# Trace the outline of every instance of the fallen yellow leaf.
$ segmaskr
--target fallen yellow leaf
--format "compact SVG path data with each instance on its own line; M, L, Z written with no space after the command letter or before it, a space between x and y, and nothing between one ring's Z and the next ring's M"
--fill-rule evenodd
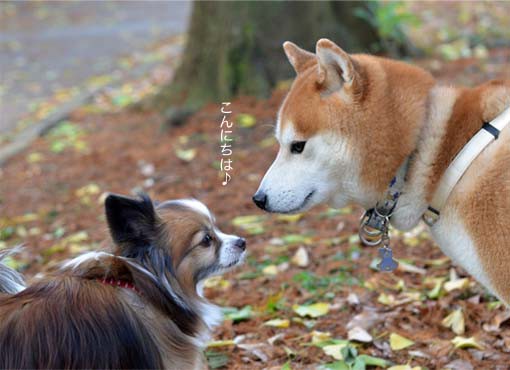
M417 274L424 275L426 274L426 270L422 268L416 266L410 263L404 262L406 261L399 260L399 264L398 269L405 272L413 273Z
M75 191L76 196L81 197L79 198L89 195L94 195L99 193L100 189L98 185L93 183L84 186L80 188Z
M76 233L70 235L64 239L66 243L78 243L84 241L86 241L88 238L88 233L85 231L80 231Z
M348 345L346 344L348 343L343 343L339 344L335 344L329 345L322 347L323 351L328 355L332 357L337 360L343 360L343 355L342 357L341 349Z
M447 316L442 320L442 324L444 327L451 328L454 333L460 335L464 334L465 330L465 322L463 314L461 309L459 309L454 311Z
M312 343L314 344L326 341L327 340L331 339L331 334L330 332L314 331L312 333Z
M44 155L40 153L36 152L34 152L27 155L26 159L28 163L37 163L43 160L44 159Z
M216 341L213 341L208 343L207 346L209 348L221 347L226 346L235 345L235 342L232 340L220 340Z
M451 342L454 344L455 348L476 348L482 350L483 350L483 346L476 341L474 337L467 338L460 336L456 336Z
M262 269L263 274L265 275L274 276L278 274L278 267L275 265L268 265Z
M196 149L176 149L175 152L177 157L182 160L186 162L188 162L192 161L195 157L197 152Z
M244 128L248 128L253 127L256 123L256 119L253 115L247 114L239 114L236 118L236 120L239 126Z
M382 293L381 293L378 298L378 302L382 304L391 306L395 304L396 300L394 296L390 294Z
M303 247L301 245L292 258L291 261L293 264L299 267L306 267L308 266L310 262L308 251Z
M295 305L293 306L293 310L300 316L308 316L314 318L325 315L329 312L330 305L328 303L320 302L319 303L315 303L310 305Z
M400 335L395 333L391 333L390 336L390 345L391 349L396 351L404 349L413 345L414 343L413 341Z
M277 220L286 222L290 223L294 223L300 220L303 216L303 214L302 213L299 213L295 214L285 214L279 215L277 216Z
M290 324L290 321L287 319L274 319L267 321L262 325L267 326L268 326L280 328L288 328Z
M225 289L229 287L230 286L230 282L229 281L224 279L220 276L215 276L209 278L205 280L203 286L206 288L218 288Z
M445 280L445 278L433 278L431 279L427 279L428 282L433 282L434 283L434 287L427 293L427 296L432 299L436 299L440 297L442 293L443 284Z
M393 366L387 369L388 370L420 370L424 369L420 366L412 367L408 364L404 365L399 365Z
M467 278L461 278L463 279L458 279L453 281L449 281L444 284L444 289L448 292L450 292L454 290L461 290L466 289L469 285L469 279Z

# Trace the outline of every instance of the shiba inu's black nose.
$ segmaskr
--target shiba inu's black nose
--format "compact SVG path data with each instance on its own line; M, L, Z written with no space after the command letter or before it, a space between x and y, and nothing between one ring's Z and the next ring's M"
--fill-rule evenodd
M252 198L253 201L260 209L265 210L267 201L267 197L266 194L260 191L259 191L255 193L255 194Z
M238 238L235 242L235 246L242 250L243 252L246 248L246 242L244 238Z

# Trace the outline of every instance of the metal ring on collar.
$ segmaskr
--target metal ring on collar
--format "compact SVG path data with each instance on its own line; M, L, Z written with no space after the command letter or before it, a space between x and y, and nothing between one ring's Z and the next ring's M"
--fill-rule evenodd
M375 246L379 245L382 241L382 235L381 237L376 239L377 240L371 240L366 238L364 233L363 230L362 232L363 228L359 233L360 238L363 243L368 246Z
M393 210L390 211L390 213L386 215L381 213L378 209L378 207L376 207L375 206L374 211L376 214L377 215L384 218L389 219L393 214Z
M362 229L365 232L363 233L369 236L372 237L378 236L383 234L383 232L382 231L375 228L367 227L365 224L364 226L363 224Z
M375 246L380 244L382 240L383 235L383 231L376 228L370 227L367 224L371 214L371 211L366 211L360 219L359 227L359 231L358 233L361 240L365 245L370 246Z

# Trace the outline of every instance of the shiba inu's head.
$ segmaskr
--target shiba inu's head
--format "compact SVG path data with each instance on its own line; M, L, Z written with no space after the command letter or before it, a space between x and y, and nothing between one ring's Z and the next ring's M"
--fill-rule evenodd
M368 206L376 202L399 166L414 146L417 132L416 124L408 124L409 118L404 118L408 108L395 107L391 96L393 84L400 84L403 89L412 88L412 78L431 78L427 73L406 64L366 55L349 55L330 40L320 39L316 47L316 54L306 51L289 42L284 43L284 50L297 75L293 84L278 113L276 135L280 148L276 159L265 175L252 200L261 208L270 212L286 213L301 212L321 203L327 203L335 207L342 207L351 202ZM405 71L411 78L398 80L399 71ZM395 133L402 129L402 139ZM395 145L395 139L401 140Z
M276 135L280 148L276 159L266 174L254 198L255 203L261 208L271 212L288 213L303 211L320 203L327 202L337 206L342 206L356 196L359 175L356 163L356 150L353 138L356 128L353 121L357 119L359 107L355 102L362 97L362 81L350 57L338 47L328 40L320 40L317 45L317 55L301 49L289 42L284 43L284 49L290 62L298 74L278 114Z

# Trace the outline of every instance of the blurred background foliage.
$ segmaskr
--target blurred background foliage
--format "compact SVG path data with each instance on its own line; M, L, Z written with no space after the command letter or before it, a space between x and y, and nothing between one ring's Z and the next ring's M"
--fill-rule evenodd
M274 87L287 85L293 73L281 49L282 42L289 39L309 50L314 51L316 39L328 36L349 52L368 52L404 59L432 59L431 70L438 69L442 62L475 57L483 69L492 49L504 50L510 43L509 17L510 1L449 1L427 2L422 1L292 2L197 2L121 3L106 1L65 3L39 2L0 2L0 65L3 73L0 82L0 144L11 139L12 131L20 131L52 114L59 107L78 96L85 90L103 89L94 98L97 103L90 110L118 110L130 106L155 107L166 115L170 124L181 123L200 105L242 95L268 96Z
M193 8L186 46L181 65L177 70L175 79L161 90L152 103L167 113L168 122L182 121L182 110L176 110L175 105L184 107L185 112L190 112L207 102L227 99L237 95L268 96L269 92L281 81L292 77L293 73L281 49L282 41L291 40L305 49L313 51L317 40L322 37L331 38L347 51L374 53L396 58L430 57L449 61L468 57L487 58L489 47L509 46L510 28L504 14L508 13L509 5L502 2L414 2L394 1L374 2L368 1L346 2L323 1L319 2L268 2L264 3L244 2L196 2Z
M413 13L407 8L405 3L400 1L382 2L383 3L371 2L367 3L366 7L358 7L354 9L354 14L360 18L364 19L376 29L379 36L379 42L374 45L372 49L376 52L378 51L395 57L404 56L406 50L417 52L417 50L408 39L405 30L412 27L419 27L422 23L419 17ZM402 45L406 45L406 49L402 50Z
M279 81L290 78L293 73L282 51L283 41L291 40L306 49L313 50L318 39L324 37L342 41L342 46L351 51L375 51L380 41L376 26L363 17L358 17L354 12L361 9L368 11L368 4L364 2L337 2L333 1L311 2L195 2L192 11L185 50L174 80L162 91L155 101L156 105L164 108L171 102L194 108L201 106L205 102L229 98L236 95L267 96Z

